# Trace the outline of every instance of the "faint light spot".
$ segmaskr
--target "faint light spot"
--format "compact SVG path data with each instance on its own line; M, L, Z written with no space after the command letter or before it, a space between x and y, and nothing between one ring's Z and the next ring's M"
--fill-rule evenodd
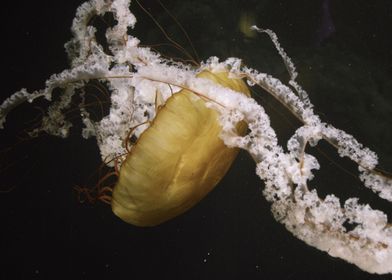
M207 257L203 259L203 262L206 263L207 262L207 258L211 255L211 252L207 252Z

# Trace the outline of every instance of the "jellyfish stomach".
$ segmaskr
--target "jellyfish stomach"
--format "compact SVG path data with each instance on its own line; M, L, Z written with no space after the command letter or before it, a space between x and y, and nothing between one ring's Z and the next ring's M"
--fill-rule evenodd
M183 90L168 99L166 103L159 111L151 125L140 137L121 166L119 180L113 191L112 208L113 212L125 222L139 226L154 226L166 221L184 212L193 206L209 193L218 183L230 167L238 152L237 148L228 148L219 137L221 129L218 119L218 114L215 110L207 108L204 100L188 90ZM229 79L226 72L214 73L205 71L200 73L198 77L206 78L220 84L242 92L249 95L248 88L242 80L236 79ZM246 129L246 125L242 124L237 128L242 135Z

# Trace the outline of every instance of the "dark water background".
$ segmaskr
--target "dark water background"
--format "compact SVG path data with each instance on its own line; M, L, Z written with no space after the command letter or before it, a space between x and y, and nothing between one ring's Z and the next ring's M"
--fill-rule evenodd
M5 190L13 186L12 191L0 194L0 252L2 259L0 266L0 279L257 279L391 279L391 276L380 276L368 274L351 265L308 246L295 238L271 217L269 205L261 195L263 185L254 174L254 163L242 152L233 167L215 190L197 206L183 215L155 228L138 228L124 223L112 214L109 207L101 204L91 205L79 203L72 186L93 183L89 176L99 168L100 161L94 140L83 140L78 134L77 124L73 135L67 140L44 136L13 147L10 153L2 154L2 166L12 165L9 169L0 169L1 187ZM201 59L214 55L223 59L230 56L243 57L244 63L286 81L288 77L284 67L274 48L266 35L259 35L254 38L245 37L238 27L241 15L253 16L258 26L273 29L278 35L282 44L297 66L300 83L307 91L322 119L353 134L360 141L378 153L383 169L392 170L391 126L392 116L392 40L390 36L392 23L392 2L379 0L255 1L215 0L193 1L162 1L188 33ZM22 4L9 1L2 4L2 79L1 101L22 86L31 90L42 88L47 77L68 67L63 45L71 36L69 29L76 8L82 1L28 1ZM361 201L392 215L392 206L360 186L346 171L355 172L355 166L348 161L339 159L327 145L320 145L330 160L321 156L318 151L311 151L319 158L322 167L312 184L322 196L332 192L343 198L359 196ZM23 106L11 114L5 130L0 132L0 143L2 148L17 142L15 135L28 126L24 123L40 112L31 106ZM297 126L286 112L262 92L257 92L258 99L271 115L272 122L284 143ZM155 0L140 1L173 38L190 51L190 45L178 26ZM133 9L139 21L135 33L147 46L167 42L155 24L134 2ZM159 48L162 53L174 57L182 55L171 48ZM347 171L336 167L335 161Z

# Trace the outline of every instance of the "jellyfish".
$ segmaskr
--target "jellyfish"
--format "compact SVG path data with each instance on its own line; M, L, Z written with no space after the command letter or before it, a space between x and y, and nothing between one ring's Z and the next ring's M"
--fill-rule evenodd
M55 89L61 89L60 98L50 106L39 127L30 132L33 136L43 131L52 135L67 137L72 124L62 113L70 106L73 95L80 95L80 114L84 127L82 133L83 138L96 137L103 163L114 168L118 180L113 188L103 188L99 195L110 202L114 213L127 223L142 226L157 225L185 212L207 195L225 175L239 148L247 151L256 163L256 173L264 183L263 195L270 202L273 217L295 236L309 245L354 264L365 271L382 274L392 272L392 227L388 222L386 214L361 203L355 197L342 202L333 193L321 199L316 190L309 187L314 171L320 168L317 158L307 152L307 146L317 146L320 140L324 140L337 150L338 154L351 160L357 164L362 184L387 201L392 201L392 180L385 172L377 168L378 159L375 153L360 143L351 135L323 121L315 112L309 96L296 80L298 75L295 66L280 44L274 31L252 26L252 30L269 36L288 71L290 79L287 85L270 75L244 65L240 58L229 58L223 61L214 56L196 66L166 58L150 48L141 46L140 41L128 33L137 21L130 9L131 0L90 0L79 7L72 25L73 37L65 46L70 60L70 68L49 78L44 89L32 92L22 89L5 100L0 106L0 127L4 127L7 114L19 104L44 98L50 101ZM302 123L283 148L280 144L265 109L249 93L251 87L260 87L286 107ZM111 94L111 105L109 114L99 121L94 121L83 104L85 97L84 86L93 79L105 83ZM117 23L105 31L109 53L97 40L95 27L89 25L92 18L111 12ZM355 225L351 230L343 225L347 222Z

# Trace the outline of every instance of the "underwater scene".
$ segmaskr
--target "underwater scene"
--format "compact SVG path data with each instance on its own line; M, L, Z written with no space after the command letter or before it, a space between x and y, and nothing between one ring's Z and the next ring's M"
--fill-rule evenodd
M316 0L312 1L254 0L71 0L67 1L29 1L21 5L10 1L3 3L3 88L0 94L0 201L2 265L0 279L304 279L391 279L392 267L392 41L390 34L392 23L392 2L385 0Z

